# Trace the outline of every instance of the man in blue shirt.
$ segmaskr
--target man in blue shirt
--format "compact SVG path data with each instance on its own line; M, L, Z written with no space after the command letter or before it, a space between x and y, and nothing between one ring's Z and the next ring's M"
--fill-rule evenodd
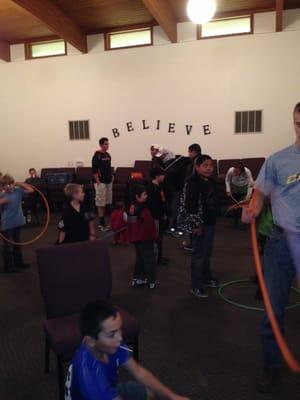
M81 346L75 355L69 369L66 383L65 400L147 400L150 392L161 397L172 400L188 400L187 398L177 395L170 389L164 385L148 371L140 365L131 357L129 349L122 345L122 319L117 309L107 304L98 302L87 304L81 315L80 324L83 340ZM132 375L137 381L118 384L118 370L123 365Z
M21 227L25 224L25 219L22 208L22 201L24 194L33 192L33 189L29 185L21 183L15 184L13 177L9 175L4 175L1 179L0 183L2 188L0 194L1 218L1 229L3 236L9 240L16 242L20 242ZM3 239L3 246L4 268L5 272L11 273L12 272L18 272L19 268L27 268L29 264L24 264L20 245L14 245Z
M274 223L273 229L267 242L264 255L264 270L266 283L272 305L280 328L284 333L284 312L287 305L291 286L296 275L300 276L300 173L300 102L295 107L293 115L296 135L296 143L276 153L267 159L260 172L255 185L255 199L251 213L254 218L261 214L265 198L270 198ZM267 316L265 316L261 328L264 362L264 375L258 386L258 390L265 393L270 391L278 379L281 360L281 355Z

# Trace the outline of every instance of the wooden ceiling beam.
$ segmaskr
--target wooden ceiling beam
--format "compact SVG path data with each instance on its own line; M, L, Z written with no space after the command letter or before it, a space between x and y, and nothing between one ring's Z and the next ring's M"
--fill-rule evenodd
M49 0L11 0L15 3L27 11L32 15L44 23L52 32L65 40L71 44L83 53L87 53L87 38L85 33L66 15L56 6Z
M172 43L177 43L177 22L174 15L172 10L167 0L142 0L142 1L153 17L161 27L164 31Z
M276 32L281 32L283 29L283 14L284 4L284 0L276 0Z
M4 40L0 39L0 59L4 61L9 62L11 61L10 46L9 42L8 42Z

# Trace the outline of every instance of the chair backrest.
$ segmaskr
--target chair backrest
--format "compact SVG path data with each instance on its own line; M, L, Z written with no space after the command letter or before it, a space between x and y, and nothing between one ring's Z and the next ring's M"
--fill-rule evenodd
M130 177L130 175L134 170L134 168L130 167L119 167L116 169L115 176L115 183L120 184L126 184L128 181Z
M262 166L265 161L265 158L244 158L242 160L245 166L246 167L250 169L252 173L254 179L256 179Z
M100 300L105 301L109 299L111 294L112 280L108 251L106 243L98 241L92 241L88 242L66 244L37 249L37 259L39 274L41 293L45 303L47 317L48 319L82 312L82 308L90 301Z

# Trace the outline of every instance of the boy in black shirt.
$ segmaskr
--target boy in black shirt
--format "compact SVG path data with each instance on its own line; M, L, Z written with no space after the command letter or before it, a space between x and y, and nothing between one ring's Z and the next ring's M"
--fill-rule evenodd
M153 168L150 172L150 176L151 182L148 186L148 191L147 189L148 197L147 202L152 215L154 219L157 230L159 237L157 242L158 254L158 264L162 265L166 265L168 261L166 258L162 257L162 246L163 234L167 224L167 209L164 191L162 185L164 181L165 177L165 173L163 169L159 168Z
M111 164L111 156L107 151L109 148L109 143L108 138L103 137L99 140L100 150L96 151L93 157L92 162L92 167L94 180L95 194L95 201L98 212L99 222L99 227L103 232L109 229L105 226L105 211L106 205L112 205L112 184L113 178Z
M204 287L218 287L218 281L212 277L210 266L210 261L212 253L217 212L217 200L215 184L211 177L213 173L214 169L211 157L207 155L202 155L197 158L195 165L195 172L188 180L185 189L185 208L187 216L187 224L192 237L191 276L192 286L191 290L192 294L202 298L207 297Z
M87 209L83 205L85 194L80 184L66 184L64 192L68 202L67 207L58 225L59 233L58 244L67 243L79 242L96 239L94 220L94 215Z

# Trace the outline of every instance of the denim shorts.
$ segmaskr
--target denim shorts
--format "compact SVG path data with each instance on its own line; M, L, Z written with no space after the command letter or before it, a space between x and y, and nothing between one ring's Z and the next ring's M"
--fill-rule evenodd
M145 386L137 382L131 381L129 382L122 383L117 386L117 391L119 396L123 398L125 400L147 400L147 391Z

